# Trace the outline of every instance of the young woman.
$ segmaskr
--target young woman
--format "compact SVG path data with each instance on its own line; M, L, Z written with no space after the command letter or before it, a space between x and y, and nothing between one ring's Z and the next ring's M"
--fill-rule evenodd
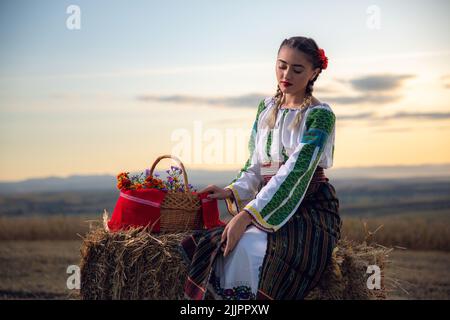
M185 287L185 298L190 299L204 299L207 289L215 299L303 299L317 284L327 264L331 258L332 252L339 238L342 223L339 214L339 203L335 189L324 174L324 169L332 167L333 163L335 132L335 116L330 106L312 95L314 84L322 70L327 69L328 59L313 39L304 37L292 37L283 41L278 51L276 65L277 91L274 96L265 98L259 104L249 143L250 156L236 178L225 189L212 185L198 192L209 192L208 197L226 200L228 210L233 217L226 226L197 232L182 241L180 249L190 266Z

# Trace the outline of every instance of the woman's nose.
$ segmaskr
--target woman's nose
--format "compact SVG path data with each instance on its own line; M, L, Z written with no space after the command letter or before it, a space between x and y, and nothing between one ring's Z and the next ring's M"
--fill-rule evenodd
M290 80L292 74L292 70L290 68L286 68L288 69L283 70L283 76L285 80Z

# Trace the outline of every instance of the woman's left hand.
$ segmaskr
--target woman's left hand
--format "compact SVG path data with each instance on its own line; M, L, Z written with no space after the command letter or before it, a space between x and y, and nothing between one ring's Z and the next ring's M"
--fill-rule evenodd
M222 250L224 250L223 256L226 257L234 248L242 236L245 231L247 226L251 224L252 218L249 213L245 211L241 211L241 212L233 217L224 228L221 239ZM222 248L225 244L225 249Z

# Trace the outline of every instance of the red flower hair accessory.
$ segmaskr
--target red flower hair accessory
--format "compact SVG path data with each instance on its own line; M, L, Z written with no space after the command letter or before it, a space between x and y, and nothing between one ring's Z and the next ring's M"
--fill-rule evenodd
M318 54L322 63L321 66L322 69L326 69L328 65L328 59L325 54L324 50L321 48L318 49Z

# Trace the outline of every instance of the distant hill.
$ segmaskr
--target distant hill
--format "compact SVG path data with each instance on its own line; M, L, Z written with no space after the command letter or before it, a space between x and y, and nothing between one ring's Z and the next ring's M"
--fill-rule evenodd
M369 178L351 179L343 179L335 178L333 182L340 204L340 214L347 216L374 216L408 214L427 214L425 216L450 215L450 179L434 178L373 179ZM79 215L100 217L105 208L112 214L119 195L119 189L112 189L51 191L7 193L0 194L0 224L2 217L40 215ZM219 201L219 208L223 217L228 216L224 201Z
M87 175L85 176L77 175L66 177L57 177L37 178L29 179L17 182L0 182L0 193L5 194L17 193L40 192L63 191L88 190L98 190L113 189L116 182L116 177L109 175Z
M441 165L399 166L384 166L368 167L346 168L333 168L324 171L331 181L339 180L341 184L354 184L358 181L364 182L368 179L374 183L378 180L383 179L410 179L427 180L430 178L441 180L450 180L450 164L443 164ZM87 191L91 190L104 191L108 191L116 190L116 175L73 175L68 177L60 177L34 178L16 182L0 182L0 194L9 194L35 192L70 191ZM202 187L209 184L215 184L219 186L226 186L237 174L238 170L211 171L203 170L189 170L189 182L198 188Z
M326 174L336 189L339 200L342 214L350 216L371 216L401 214L450 214L450 165L439 166L380 167L360 168L347 168L326 170ZM110 175L74 175L66 178L52 177L40 179L29 179L24 181L0 183L0 216L55 215L99 215L105 208L112 213L120 191L116 187L116 176ZM209 184L215 184L222 187L230 183L237 174L238 170L219 171L189 170L189 181L198 190ZM227 215L224 201L220 201L219 205L223 216Z

